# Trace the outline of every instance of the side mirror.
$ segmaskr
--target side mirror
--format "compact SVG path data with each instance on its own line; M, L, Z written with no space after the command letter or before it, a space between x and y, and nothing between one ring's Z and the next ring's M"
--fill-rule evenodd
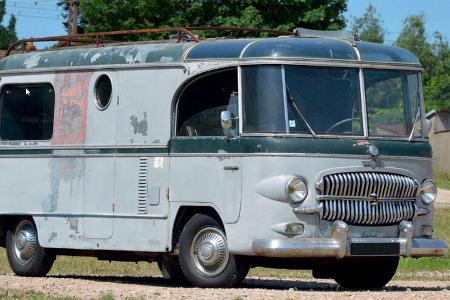
M428 119L425 119L424 132L424 134L426 137L429 136L430 130L431 132L432 125L432 121Z
M233 124L232 123L233 118L231 117L231 113L228 111L222 111L221 114L221 125L223 129L229 129L231 128Z

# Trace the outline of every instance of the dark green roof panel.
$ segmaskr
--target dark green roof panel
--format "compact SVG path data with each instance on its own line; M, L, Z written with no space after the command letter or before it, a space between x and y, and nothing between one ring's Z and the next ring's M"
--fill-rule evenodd
M420 64L420 63L416 56L407 50L397 47L392 46L373 43L365 42L356 42L357 47L360 53L362 61L379 62L386 62Z
M245 49L241 55L244 58L253 58L262 57L279 58L288 57L320 59L354 60L358 60L356 54L351 44L342 40L315 38L274 38L272 39L261 39L251 44Z
M239 58L244 48L249 44L255 40L253 39L237 39L233 40L216 40L204 42L197 45L190 50L186 58L194 60L197 59L234 59Z

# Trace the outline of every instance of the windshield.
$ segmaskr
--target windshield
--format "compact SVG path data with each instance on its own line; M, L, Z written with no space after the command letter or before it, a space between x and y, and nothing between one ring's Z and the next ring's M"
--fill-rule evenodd
M244 131L252 133L264 132L279 133L310 134L314 136L318 134L363 135L361 116L358 69L354 68L291 66L268 65L266 66L252 66L243 68L243 73Z
M420 127L420 113L419 106L420 100L419 77L417 72L409 71L379 70L366 69L364 72L365 81L369 136L376 136L409 137L412 132L413 136L421 136Z

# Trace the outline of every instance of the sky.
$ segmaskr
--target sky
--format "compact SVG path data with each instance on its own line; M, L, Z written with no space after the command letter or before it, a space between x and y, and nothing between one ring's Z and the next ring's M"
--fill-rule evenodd
M362 15L370 2L374 6L380 15L387 33L385 37L386 43L391 44L393 43L401 30L403 24L403 20L409 15L417 14L424 12L426 16L426 26L428 38L432 38L432 32L439 31L450 41L450 0L372 0L368 1L362 0L348 0L348 9L345 16L348 21L346 26L351 27L353 17L358 17ZM15 14L17 18L17 32L19 38L49 36L66 34L65 29L62 24L61 10L56 7L57 0L6 0L6 5L7 13L4 24L8 21L11 14Z

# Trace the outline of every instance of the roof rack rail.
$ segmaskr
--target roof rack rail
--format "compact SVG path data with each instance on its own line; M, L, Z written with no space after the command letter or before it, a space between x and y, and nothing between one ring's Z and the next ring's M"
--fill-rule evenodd
M277 35L292 35L292 32L286 31L267 29L249 28L231 27L209 26L203 27L179 27L157 28L126 30L103 32L98 32L79 34L74 35L56 36L37 38L31 38L21 39L11 44L7 51L5 56L7 56L21 44L23 51L25 51L27 43L42 42L60 42L55 48L70 46L74 43L87 44L95 44L98 48L105 43L110 43L115 41L104 40L104 37L109 36L128 35L132 35L148 33L159 33L172 32L176 33L177 42L190 41L198 42L202 39L197 35L192 32L195 31L214 31L237 32L246 32L267 33Z
M336 39L353 40L353 41L357 40L357 36L355 33L348 31L342 30L326 31L318 30L314 30L303 28L295 28L294 30L294 34L298 37L303 38L301 37L320 38L332 38Z

